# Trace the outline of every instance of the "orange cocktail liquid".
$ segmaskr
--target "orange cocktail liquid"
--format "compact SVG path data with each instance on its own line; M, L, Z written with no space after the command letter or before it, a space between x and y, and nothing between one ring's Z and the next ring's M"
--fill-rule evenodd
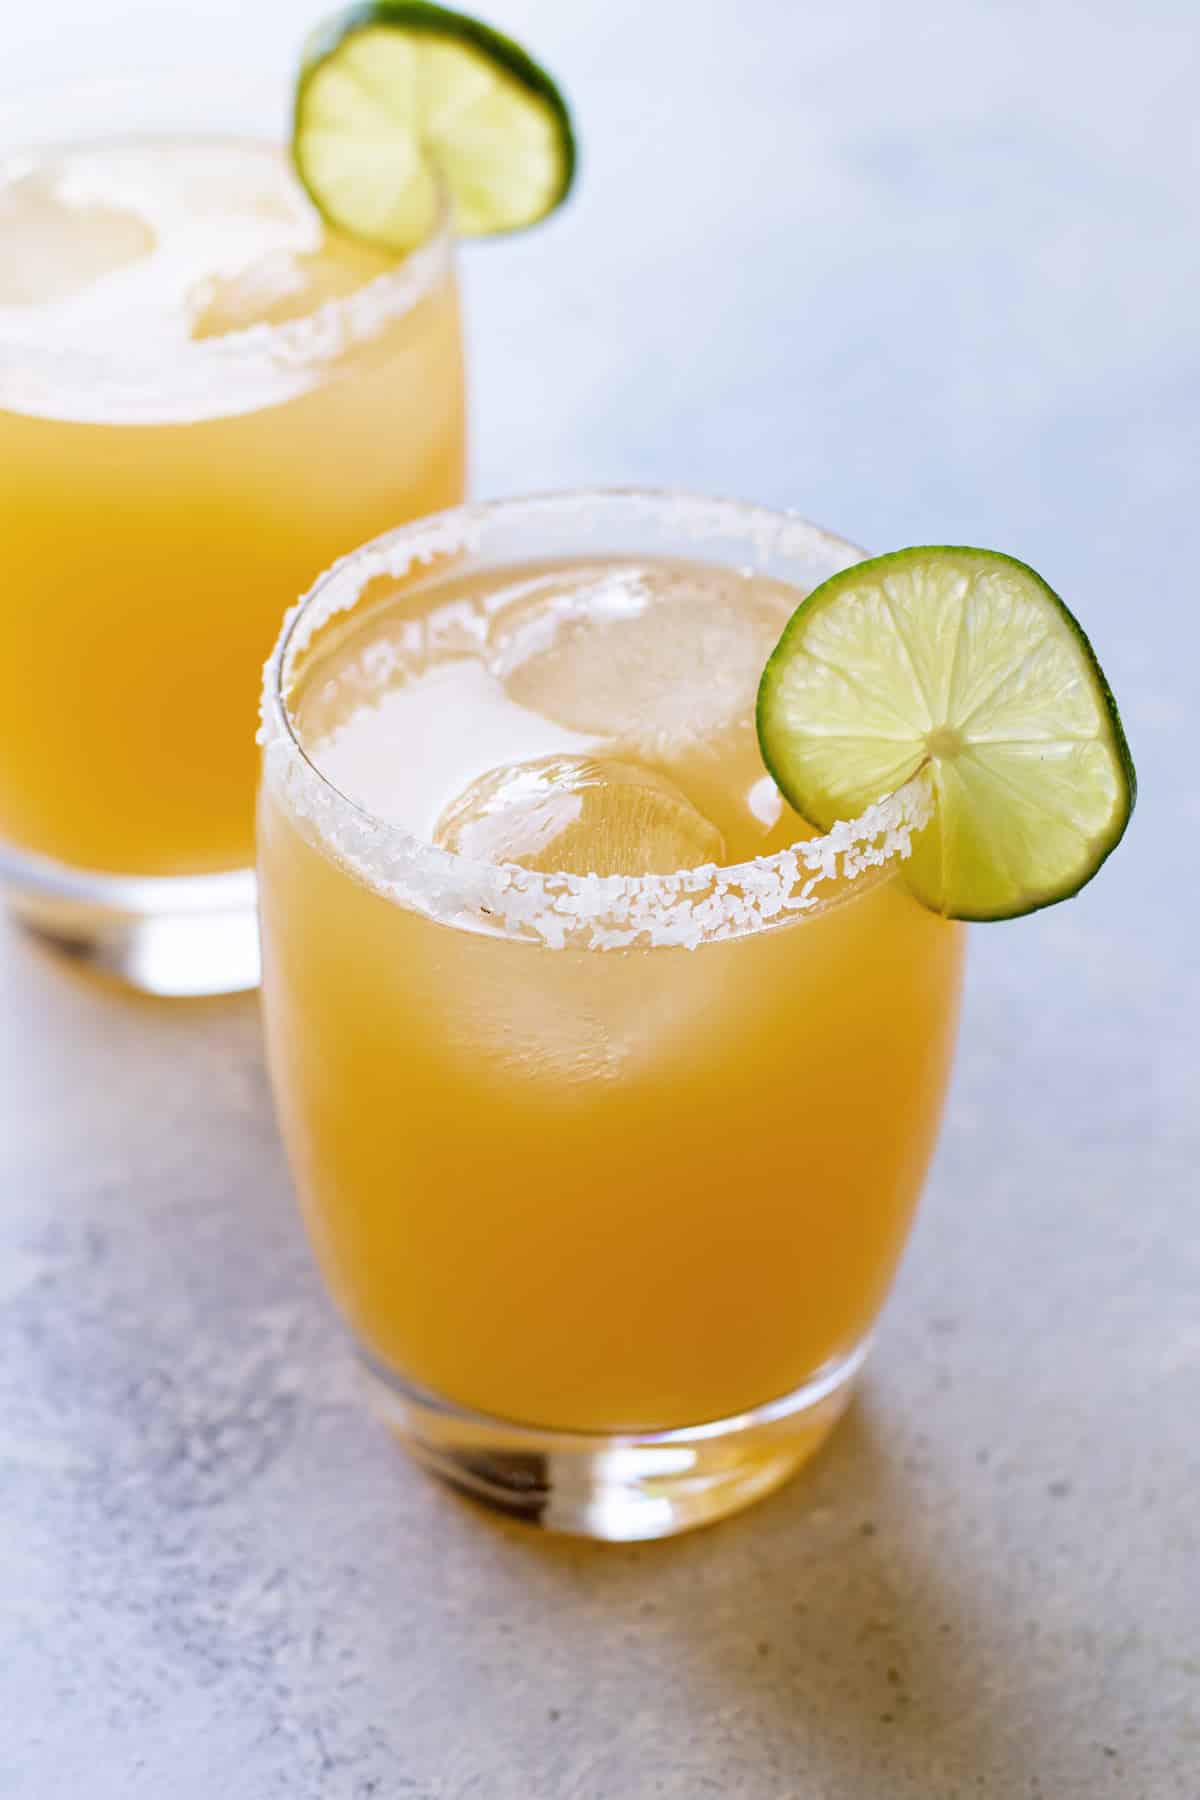
M255 710L260 672L284 610L323 567L369 534L460 498L463 482L463 403L457 302L450 267L399 266L325 232L276 149L247 142L140 140L30 155L0 166L0 529L4 571L0 618L0 840L78 868L143 875L199 874L246 866L252 860Z
M372 1359L405 1381L479 1413L543 1426L595 1430L667 1427L723 1418L787 1394L864 1341L891 1281L935 1138L956 1022L962 931L914 903L891 867L825 886L820 904L768 927L686 946L562 947L444 922L351 874L323 838L320 812L301 815L268 760L259 815L265 995L275 1088L312 1238L333 1292ZM784 585L694 563L511 566L385 594L314 642L296 675L289 702L298 739L333 785L378 816L428 839L448 803L490 768L554 754L647 771L686 800L663 820L657 786L629 830L644 851L647 823L708 850L719 832L726 864L774 853L805 833L764 774L751 721L756 678L798 594ZM632 805L618 782L596 804Z

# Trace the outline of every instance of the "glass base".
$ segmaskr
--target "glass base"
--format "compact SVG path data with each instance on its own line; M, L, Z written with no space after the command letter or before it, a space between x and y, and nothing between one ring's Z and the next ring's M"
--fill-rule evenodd
M465 1411L415 1390L362 1352L374 1406L416 1460L455 1489L484 1504L543 1529L622 1543L674 1535L715 1521L744 1508L787 1480L823 1443L849 1402L853 1381L870 1347L865 1340L853 1352L828 1364L796 1391L744 1414L694 1426L648 1433L574 1433L523 1426Z
M22 926L63 953L144 993L169 997L191 997L238 992L258 986L260 965L254 874L249 870L195 877L161 878L120 877L79 871L24 853L0 848L0 878L10 912Z

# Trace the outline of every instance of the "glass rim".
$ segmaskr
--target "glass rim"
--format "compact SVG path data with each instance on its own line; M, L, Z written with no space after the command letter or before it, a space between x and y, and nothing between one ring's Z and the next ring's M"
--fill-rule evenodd
M437 209L427 236L413 249L361 284L281 323L257 322L210 338L190 340L169 356L83 343L57 343L37 327L17 330L0 306L0 410L81 423L171 423L248 411L292 397L292 383L337 367L349 351L413 310L451 274L456 240L451 199L446 181L434 170ZM219 91L209 107L196 93L197 83L175 71L160 75L103 78L0 97L0 174L34 152L168 140L180 144L243 144L278 148L287 159L286 110L278 104L283 89L263 78L245 77ZM108 122L80 129L77 116L85 98L105 106ZM215 409L210 385L221 376L246 388ZM61 400L39 404L40 371L52 371ZM196 97L183 124L169 122L173 96ZM272 135L269 120L274 89L279 135ZM283 375L283 390L263 378ZM121 102L127 98L132 110L122 118ZM137 106L150 98L155 104L139 113ZM195 414L187 410L189 400L202 408Z
M313 826L319 849L385 899L456 926L536 939L555 947L624 948L639 945L687 947L818 916L859 896L909 854L912 834L930 819L930 787L921 772L850 820L768 856L728 865L707 865L669 875L580 875L529 871L517 864L487 864L440 847L371 811L338 788L303 744L287 696L297 660L332 619L352 613L373 580L399 578L444 556L476 552L489 522L536 523L548 517L620 509L634 518L690 528L698 543L735 532L763 565L771 549L785 555L789 545L824 551L839 569L863 561L868 553L790 511L675 489L637 486L559 490L464 504L393 528L360 546L326 569L286 615L264 672L258 740L263 752L263 782L283 782L289 805ZM840 882L840 892L815 899L813 889L830 879Z

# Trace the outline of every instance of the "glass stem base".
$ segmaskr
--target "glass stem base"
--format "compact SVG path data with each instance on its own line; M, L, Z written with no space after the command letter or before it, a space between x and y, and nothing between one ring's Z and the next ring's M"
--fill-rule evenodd
M0 880L11 915L27 930L57 950L142 992L165 997L191 997L244 991L258 986L260 964L254 874L249 870L195 877L151 878L111 876L72 870L47 860L0 848Z
M464 1410L416 1390L361 1351L375 1408L416 1460L455 1489L488 1506L540 1528L604 1541L629 1542L674 1535L712 1522L744 1508L787 1480L822 1444L845 1409L869 1346L866 1340L849 1353L829 1363L793 1393L740 1415L694 1426L642 1433L573 1433L519 1425Z

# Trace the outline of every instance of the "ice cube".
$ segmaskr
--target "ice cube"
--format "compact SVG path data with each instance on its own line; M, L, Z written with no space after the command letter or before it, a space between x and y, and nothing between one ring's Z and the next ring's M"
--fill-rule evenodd
M331 241L322 253L299 253L283 247L257 257L233 273L210 275L196 285L189 296L193 336L199 340L233 333L259 324L278 325L311 315L322 305L357 292L392 265L380 252L339 239Z
M670 780L653 771L614 759L574 755L555 755L504 765L477 778L441 815L433 836L436 844L480 862L519 864L536 872L611 875L668 874L724 860L723 836Z
M198 340L234 333L260 323L279 323L290 316L295 316L298 302L300 312L313 310L306 306L305 282L298 258L283 249L260 257L233 275L210 275L197 284L188 296L188 303L192 316L191 335Z
M61 190L58 171L34 169L7 182L0 179L0 239L6 247L0 263L0 306L32 306L61 300L149 255L155 247L156 235L144 217L121 206L101 203L76 204Z
M663 754L704 739L751 712L761 672L796 598L766 581L715 567L692 573L686 565L569 567L531 584L522 598L496 618L489 655L491 669L517 704L579 732L601 736Z

